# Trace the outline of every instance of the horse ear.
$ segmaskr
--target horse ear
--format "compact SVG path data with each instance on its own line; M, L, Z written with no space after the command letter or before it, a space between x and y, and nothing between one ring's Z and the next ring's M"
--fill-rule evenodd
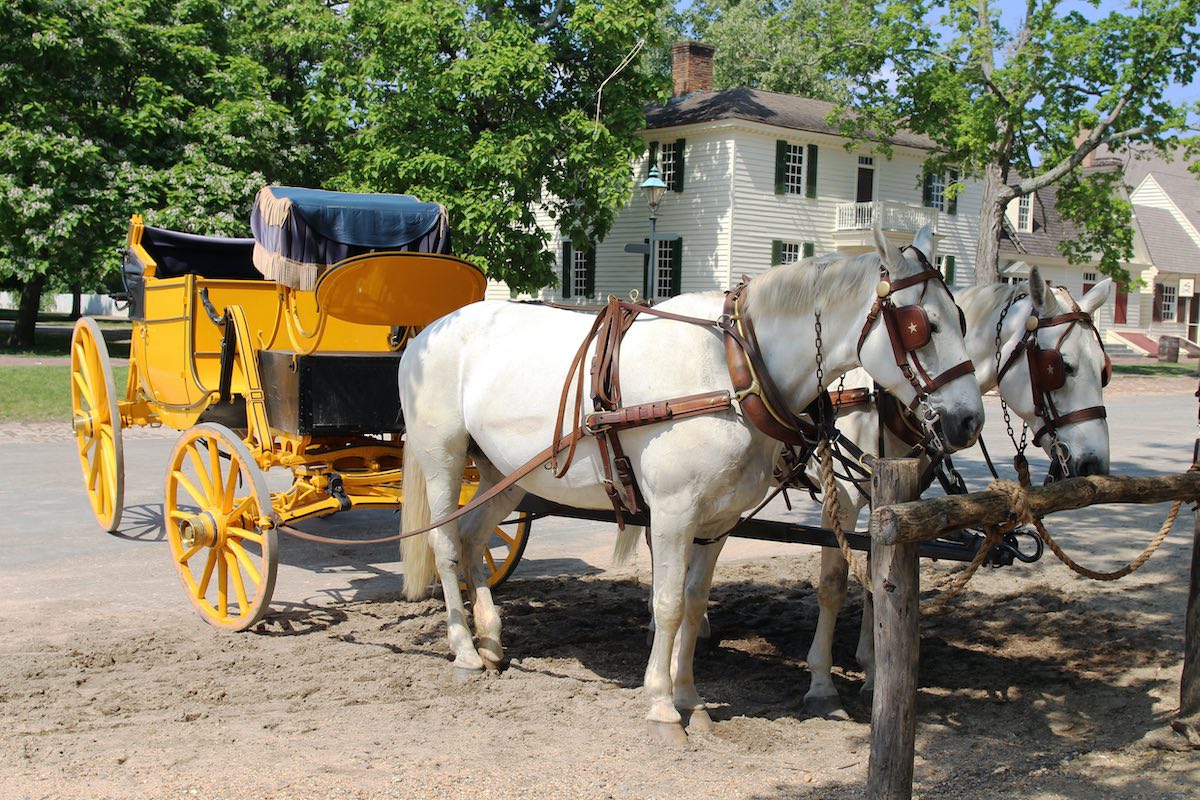
M1035 313L1042 317L1049 305L1053 303L1053 296L1046 284L1041 277L1037 266L1031 266L1029 274L1029 289Z
M931 226L927 223L921 227L914 237L913 246L924 254L929 261L933 262L933 251L935 246Z
M912 271L907 267L907 262L898 246L882 233L877 216L873 229L874 242L879 256L884 265L893 273L900 273Z
M1094 286L1080 299L1079 303L1080 309L1090 314L1105 304L1109 297L1112 287L1112 278L1106 278Z

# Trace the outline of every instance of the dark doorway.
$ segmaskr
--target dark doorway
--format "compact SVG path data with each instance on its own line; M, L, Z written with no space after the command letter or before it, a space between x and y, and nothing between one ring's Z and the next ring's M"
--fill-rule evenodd
M874 171L872 167L859 166L858 170L857 183L856 202L860 203L873 202Z

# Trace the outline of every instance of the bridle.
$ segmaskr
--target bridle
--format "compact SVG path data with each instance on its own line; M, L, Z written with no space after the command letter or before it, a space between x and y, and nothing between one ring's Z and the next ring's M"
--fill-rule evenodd
M1091 316L1076 306L1070 312L1046 318L1037 317L1036 312L1027 319L1025 333L997 374L997 385L1023 354L1027 362L1035 416L1043 419L1043 425L1034 432L1033 443L1038 447L1043 436L1049 434L1057 442L1057 431L1066 425L1107 418L1104 405L1091 406L1060 414L1051 393L1064 387L1066 377L1065 366L1060 348L1077 324L1084 326L1094 335L1104 354L1104 364L1101 375L1101 387L1107 386L1112 376L1112 364ZM1064 325L1068 325L1052 348L1042 348L1038 341L1038 330Z
M876 321L882 317L893 352L896 364L915 392L915 396L905 410L916 415L918 406L926 406L922 420L929 426L936 421L936 415L928 405L928 399L931 394L952 381L975 371L973 361L967 359L949 368L936 377L931 377L921 362L918 351L931 341L931 326L926 310L919 304L897 306L892 299L894 292L923 283L921 297L923 301L931 281L935 281L950 295L941 273L930 265L925 255L915 247L907 246L902 250L911 250L922 264L924 270L908 277L892 280L886 267L880 264L880 280L876 290L876 300L868 314L857 343L857 351L861 360L861 350ZM966 332L965 316L959 308L960 327L964 337Z

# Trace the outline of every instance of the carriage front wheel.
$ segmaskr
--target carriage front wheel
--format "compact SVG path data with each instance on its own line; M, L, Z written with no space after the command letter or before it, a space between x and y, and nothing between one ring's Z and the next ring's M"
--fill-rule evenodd
M526 547L531 526L531 518L529 514L521 512L502 524L495 527L485 549L484 553L487 570L487 585L491 588L497 588L507 580L515 570Z
M71 380L70 391L73 427L84 477L84 485L94 513L101 527L110 532L118 530L122 514L124 482L121 420L107 347L99 327L93 319L84 317L76 321L71 344Z
M164 519L172 560L190 601L209 624L238 632L248 628L260 620L269 606L277 570L277 535L269 520L272 509L264 475L244 443L232 430L216 423L204 423L182 432L172 452L166 478Z

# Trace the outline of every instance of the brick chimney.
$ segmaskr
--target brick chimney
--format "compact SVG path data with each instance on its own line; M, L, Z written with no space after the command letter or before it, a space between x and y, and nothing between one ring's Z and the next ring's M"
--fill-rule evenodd
M691 93L713 91L713 56L716 46L696 41L676 42L672 47L673 96L677 97Z

